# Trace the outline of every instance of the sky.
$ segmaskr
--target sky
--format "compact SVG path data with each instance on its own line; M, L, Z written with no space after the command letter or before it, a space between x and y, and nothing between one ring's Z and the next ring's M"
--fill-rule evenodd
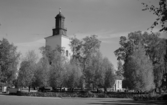
M104 57L107 57L113 64L115 69L117 69L117 60L115 54L114 56L114 52L119 46L119 40L120 36L127 36L129 32L140 31L146 31L152 24L156 18L153 14L148 11L142 11L143 7L142 2L157 5L158 0L0 0L0 39L5 38L9 40L9 42L14 44L17 48L18 52L22 52L22 57L24 57L27 51L33 50L41 57L39 49L41 46L45 46L45 40L44 38L52 35L52 30L55 26L55 17L58 13L60 7L62 13L65 17L65 26L67 29L67 35L71 37L75 36L80 39L81 39L87 36L93 35L97 35L99 40L101 41L101 45L100 49ZM156 31L159 29L158 27L153 30Z

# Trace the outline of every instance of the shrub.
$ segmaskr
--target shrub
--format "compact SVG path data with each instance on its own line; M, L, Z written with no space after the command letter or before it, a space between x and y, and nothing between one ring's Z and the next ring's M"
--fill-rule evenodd
M130 92L132 93L121 92L117 93L119 92L102 93L94 93L90 91L83 91L79 92L18 92L18 94L16 95L23 96L28 96L43 97L85 97L83 98L89 97L104 98L132 98L137 101L138 100L162 100L166 99L167 95L160 96L159 94L153 94L155 93L150 94L146 93L134 93Z
M167 100L167 93L166 95L162 95L154 93L149 93L151 94L140 95L136 95L132 98L136 101L140 101L143 100L141 101L150 100Z
M96 97L95 93L93 93L90 91L81 91L80 93L79 91L78 97Z
M161 95L158 99L159 100L167 100L167 94L163 94L165 95Z
M103 93L97 93L96 96L98 98L107 98L109 96L107 94Z

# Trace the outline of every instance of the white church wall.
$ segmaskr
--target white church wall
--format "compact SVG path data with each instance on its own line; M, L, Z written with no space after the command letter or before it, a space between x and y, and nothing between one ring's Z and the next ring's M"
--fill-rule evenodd
M54 36L50 36L45 38L46 40L46 46L50 46L53 51L57 46L57 45L61 46L61 35L56 35Z
M63 47L65 52L66 53L64 53L67 58L68 58L69 60L72 55L72 51L70 47L70 42L71 42L70 38L66 36L62 36L61 39L61 47Z

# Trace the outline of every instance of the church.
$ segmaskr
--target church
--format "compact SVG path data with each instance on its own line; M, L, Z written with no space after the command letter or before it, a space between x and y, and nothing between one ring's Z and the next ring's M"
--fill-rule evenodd
M57 46L58 46L62 47L65 53L64 52L64 56L66 56L69 60L72 55L72 52L70 46L70 41L71 41L69 36L67 36L67 29L66 29L64 24L65 22L65 18L61 12L61 10L59 10L59 12L55 18L55 28L51 30L53 31L52 36L47 37L45 38L46 42L45 44L46 46L50 46L53 51Z
M63 48L65 52L64 55L65 56L69 59L70 59L72 55L72 51L70 47L70 42L71 40L69 36L67 36L67 29L66 29L64 24L65 22L65 18L61 12L61 10L59 10L59 12L55 18L55 28L51 30L53 31L52 36L49 36L45 38L46 41L45 46L50 46L53 51L57 46L58 45ZM112 89L114 91L122 91L122 79L120 78L116 78L115 83Z

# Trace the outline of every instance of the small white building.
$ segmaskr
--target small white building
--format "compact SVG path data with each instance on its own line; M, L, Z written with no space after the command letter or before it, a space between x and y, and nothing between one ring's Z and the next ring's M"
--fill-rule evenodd
M64 50L64 54L69 60L72 55L72 52L70 46L70 41L71 41L69 37L66 35L67 31L67 30L64 26L65 18L62 14L60 10L59 13L55 18L55 28L51 31L53 31L53 35L45 38L46 42L46 46L50 46L53 51L57 46L58 46L62 47Z
M123 77L122 79L122 77L118 77L117 75L115 82L114 87L113 85L113 90L117 92L118 91L123 91L122 84Z

